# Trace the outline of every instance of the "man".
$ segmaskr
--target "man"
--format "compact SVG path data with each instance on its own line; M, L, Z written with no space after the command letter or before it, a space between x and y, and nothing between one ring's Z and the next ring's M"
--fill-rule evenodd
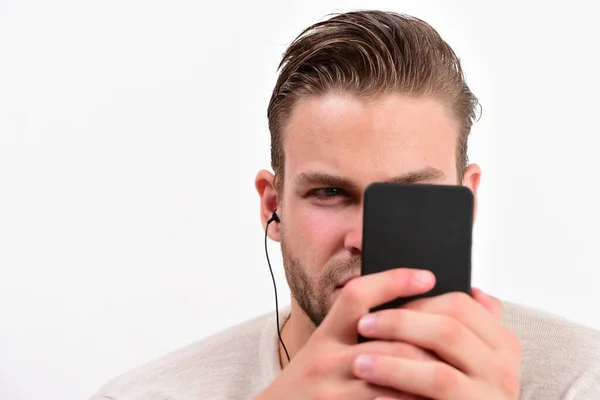
M270 238L281 243L285 271L292 295L290 308L258 317L145 365L108 383L93 400L292 399L590 399L600 398L600 333L550 315L500 301L474 288L472 297L455 293L414 301L401 308L369 314L370 308L398 297L425 293L433 287L435 278L426 272L402 268L361 278L360 271L363 190L372 182L392 181L465 185L476 197L481 173L479 166L467 163L467 142L478 101L465 82L458 58L432 27L413 17L374 11L344 13L308 28L287 48L267 112L272 142L272 172L259 171L255 184L261 200L260 216ZM374 340L357 344L358 333ZM277 321L282 332L279 340Z

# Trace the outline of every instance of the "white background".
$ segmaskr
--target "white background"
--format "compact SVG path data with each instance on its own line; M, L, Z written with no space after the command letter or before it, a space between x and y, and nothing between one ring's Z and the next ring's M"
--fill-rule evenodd
M134 366L252 316L271 310L274 305L272 282L265 260L254 175L261 168L270 168L266 109L281 53L300 30L331 12L371 7L410 13L433 24L462 57L469 84L483 103L483 118L474 126L470 156L483 167L480 210L475 233L474 284L499 297L552 311L578 322L600 328L599 229L600 224L598 96L600 89L598 51L599 26L597 1L526 2L516 1L296 1L228 2L120 0L72 1L2 0L0 8L0 399L85 399L109 379ZM269 244L282 302L289 302L277 245Z

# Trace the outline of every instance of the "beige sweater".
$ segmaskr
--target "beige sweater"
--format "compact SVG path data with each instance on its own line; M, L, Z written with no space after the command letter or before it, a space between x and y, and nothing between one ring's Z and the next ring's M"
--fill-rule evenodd
M274 312L253 319L169 354L116 378L103 387L91 400L219 400L250 399L270 383L280 371ZM600 332L578 325L546 313L504 302L503 323L521 338L523 350L523 358L520 400L600 400ZM280 324L289 316L289 307L280 312Z

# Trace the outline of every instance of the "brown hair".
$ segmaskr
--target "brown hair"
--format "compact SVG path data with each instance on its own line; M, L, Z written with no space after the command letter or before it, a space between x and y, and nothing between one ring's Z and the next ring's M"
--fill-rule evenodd
M459 59L452 49L429 24L415 17L389 12L367 10L343 13L308 27L293 41L284 54L279 67L280 73L271 97L267 112L271 141L271 162L278 188L283 188L283 177L284 157L282 132L295 104L301 97L312 94L323 94L330 91L346 92L366 96L397 92L415 95L428 95L439 96L456 116L461 125L457 143L457 169L461 178L467 163L467 141L474 119L478 100L466 84Z

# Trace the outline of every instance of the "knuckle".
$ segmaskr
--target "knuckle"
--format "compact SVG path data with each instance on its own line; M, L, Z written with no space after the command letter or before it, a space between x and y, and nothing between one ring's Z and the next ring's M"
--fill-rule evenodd
M433 376L433 386L437 392L439 392L441 397L445 396L452 393L456 393L457 379L456 375L450 367L443 363L436 363L434 367Z
M515 368L514 364L506 361L507 360L499 360L496 364L495 368L497 380L501 388L510 393L514 392L519 386L520 372L519 368Z
M451 293L448 305L448 314L456 318L459 318L467 307L469 302L473 300L465 293L461 292Z
M437 334L435 338L440 343L451 346L460 343L463 336L463 327L455 320L451 318L442 318L440 323L438 326Z
M331 356L318 355L311 360L307 365L305 373L307 377L312 378L319 378L324 376L328 374L331 370L335 364L333 362L335 357Z

